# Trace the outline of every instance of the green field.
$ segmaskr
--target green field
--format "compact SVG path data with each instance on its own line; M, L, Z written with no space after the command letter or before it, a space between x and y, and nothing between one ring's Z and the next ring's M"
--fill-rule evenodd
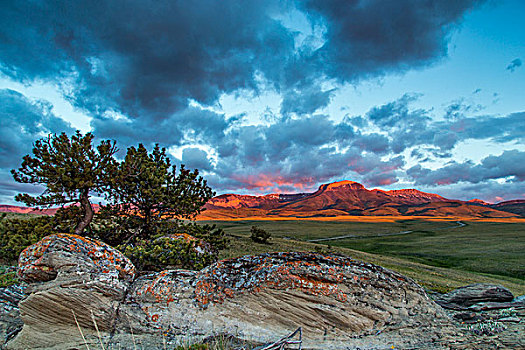
M518 295L525 294L525 223L465 222L461 224L454 222L440 222L417 220L405 220L389 223L334 222L290 221L213 221L230 235L230 247L221 254L224 258L270 251L307 250L334 251L396 270L413 278L430 289L444 291L466 284L478 282L502 283ZM249 238L249 231L252 224L260 227L272 234L272 245L254 244ZM349 238L312 243L307 240L350 235Z

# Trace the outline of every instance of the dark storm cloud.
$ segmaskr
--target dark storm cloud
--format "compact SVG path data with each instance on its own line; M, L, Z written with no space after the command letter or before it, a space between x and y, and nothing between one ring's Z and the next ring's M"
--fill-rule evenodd
M402 126L404 127L413 125L418 126L429 121L429 117L425 115L423 110L419 110L411 111L409 107L410 103L418 99L419 95L415 95L405 94L399 99L383 105L381 106L373 107L367 114L368 119L370 120L380 127L387 127Z
M372 109L364 116L349 116L339 123L315 112L329 104L334 93L333 86L432 64L446 56L449 37L466 13L482 1L378 1L337 0L285 1L271 0L223 1L201 0L196 2L117 0L112 2L4 1L0 13L0 71L13 79L29 83L36 80L59 84L66 98L93 117L91 125L97 137L117 140L121 149L139 143L183 147L182 162L208 171L210 180L218 189L275 188L300 189L321 181L349 177L375 186L396 183L405 159L392 155L414 147L413 154L423 160L427 157L447 157L458 142L469 139L485 139L508 142L524 142L524 112L501 117L489 116L472 117L473 111L458 103L442 121L433 121L428 110L410 108L418 96L408 94L395 101ZM240 126L235 119L213 111L221 95L231 93L255 95L262 89L274 89L282 98L280 115L272 116L270 125ZM40 118L40 123L35 116L11 125L11 119L2 122L2 133L22 127L23 133L1 143L3 153L34 141L42 133L70 130L69 126L49 113L49 105L26 103ZM294 9L302 11L312 26L322 28L320 38L297 42L297 30L278 18ZM218 158L212 162L206 151L190 146L196 143L208 146L216 152ZM410 172L427 178L426 168L414 169ZM2 104L5 113L14 114Z
M74 131L68 123L53 114L51 110L52 106L48 103L41 101L32 101L28 99L23 95L13 90L7 89L0 89L0 199L4 203L12 201L14 196L20 191L29 192L34 192L40 189L34 186L25 184L17 184L12 178L9 170L20 167L24 155L31 153L33 142L50 133L59 133L64 132L71 133Z
M96 116L91 120L91 125L96 133L97 137L104 139L117 139L122 150L130 146L135 145L139 142L149 146L159 143L162 147L176 146L191 142L204 142L216 145L224 136L225 130L236 122L234 118L227 119L224 115L196 107L190 106L185 109L173 114L168 118L153 121L146 118L134 119L122 117L117 118L113 115Z
M451 131L456 133L460 139L493 139L498 142L514 142L525 143L525 112L516 112L503 117L492 116L464 117L449 125Z
M355 138L353 144L363 150L372 152L376 154L387 154L390 148L389 144L390 142L388 138L384 135L376 133L367 134L361 135Z
M525 153L517 150L504 151L500 156L491 155L482 159L479 164L475 164L471 161L461 163L453 162L441 168L434 170L424 168L419 164L407 170L407 175L416 182L414 184L427 185L445 185L454 184L462 182L467 183L480 183L488 180L505 179L510 182L519 182L523 183L525 180Z
M15 91L8 89L1 89L0 95L0 168L12 168L20 165L22 160L22 156L30 152L34 141L49 133L74 132L69 124L60 118L55 116L51 110L52 106L47 103L40 101L31 101L21 94Z
M522 60L518 58L517 58L512 61L511 62L506 68L508 70L512 72L513 72L518 68L522 66Z
M246 126L233 128L227 132L222 144L218 148L219 158L213 171L218 176L210 178L210 183L218 188L236 190L244 188L271 191L282 189L294 189L298 191L309 189L319 182L324 182L336 178L349 178L361 180L367 184L377 185L398 182L396 171L404 165L403 156L383 160L380 155L372 152L366 154L362 152L363 148L383 147L384 140L382 136L373 134L368 135L355 132L346 122L336 123L323 114L300 119L282 119L271 125ZM363 144L369 136L371 145Z
M466 105L462 102L455 102L446 108L443 120L434 121L430 116L431 111L411 108L410 104L417 100L418 95L404 95L399 99L383 105L372 108L365 116L372 124L376 126L384 133L382 143L377 140L364 143L370 145L367 149L376 152L390 150L395 153L399 153L408 148L415 147L419 148L414 154L415 158L423 159L425 154L430 154L439 158L446 158L451 156L450 152L460 141L471 140L491 140L497 142L508 142L521 143L525 142L525 112L512 113L506 116L494 116L490 115L470 116L480 110L479 106ZM386 143L384 138L388 139L388 147ZM375 145L376 149L370 146Z
M2 22L1 37L6 50L2 50L2 71L13 78L31 80L37 78L59 81L68 76L73 87L69 97L78 105L98 114L107 109L114 109L131 118L144 117L161 119L186 106L189 98L205 104L213 104L221 93L244 89L256 89L255 73L260 72L270 79L278 81L282 62L293 50L293 35L271 17L276 1L205 1L193 2L155 1L127 1L93 2L76 1L67 3L56 1L42 2L10 1L4 3L0 17Z
M464 13L480 1L367 1L273 1L251 0L241 2L230 0L221 1L203 0L195 2L120 0L106 2L12 1L2 2L0 40L3 48L0 54L0 69L10 77L23 81L40 79L62 83L66 95L77 105L99 116L108 110L115 110L131 118L164 119L186 107L190 98L208 106L215 103L221 94L242 90L258 90L257 76L262 76L270 86L283 93L283 113L311 113L328 104L332 91L318 88L325 78L347 82L361 78L428 64L446 55L446 46L449 35ZM311 21L320 24L326 32L319 49L296 48L296 28L286 28L277 15L295 8L304 12Z
M217 147L219 156L214 172L216 176L212 182L218 188L233 190L245 188L275 190L297 186L307 186L334 179L348 178L361 181L368 186L386 186L397 182L405 175L403 155L391 156L411 148L411 156L422 162L438 158L446 161L453 157L452 151L459 142L473 139L512 142L519 144L524 142L525 118L523 112L500 116L466 116L478 108L455 105L453 116L448 112L441 120L435 121L429 117L431 111L410 108L417 96L406 95L398 100L373 108L363 117L346 117L340 122L335 122L325 115L316 115L299 119L282 118L269 125L233 127L227 130L224 137ZM463 183L482 183L504 178L510 181L523 181L523 152L507 151L498 156L487 156L479 165L469 162L459 163L451 161L441 169L433 171L420 165L410 168L406 173L417 185L430 186ZM360 124L366 123L376 127L379 132L365 132L354 124L354 120Z
M326 25L325 45L316 53L317 58L326 64L321 68L327 75L343 81L347 81L374 74L381 74L386 71L404 70L430 63L446 55L449 35L455 24L460 21L464 13L482 2L468 0L432 1L428 0L420 1L403 0L391 1L374 0L370 1L346 0L311 0L300 3L299 7L307 10L311 19Z
M281 114L286 116L291 113L295 113L298 115L304 115L311 114L323 107L326 107L330 102L331 98L335 91L335 89L328 90L324 90L316 84L307 84L303 87L293 88L284 91L283 96L283 101L281 105Z
M448 186L432 187L425 188L429 191L435 191L439 190L439 194L440 194L447 198L466 200L477 198L489 202L494 203L519 198L525 198L525 186L520 182L508 182L486 181L481 183L473 184L468 183L464 184L457 184Z

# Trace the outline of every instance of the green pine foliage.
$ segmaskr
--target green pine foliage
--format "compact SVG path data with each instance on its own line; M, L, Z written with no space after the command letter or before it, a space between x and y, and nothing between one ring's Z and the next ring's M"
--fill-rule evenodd
M28 194L18 194L15 199L29 206L42 206L46 207L71 204L78 204L82 207L83 215L75 228L75 233L82 234L93 218L94 212L89 197L92 192L103 193L107 187L109 172L115 162L113 155L118 151L114 141L103 141L95 148L93 144L93 134L88 133L84 136L78 131L70 139L65 133L52 135L36 141L32 150L33 156L25 155L20 169L10 171L17 182L45 185L46 189L40 196L32 196Z
M122 250L140 269L157 270L168 267L199 269L217 260L218 250L225 248L227 243L223 231L212 225L200 226L191 221L200 213L203 205L215 194L196 170L190 171L182 165L178 168L171 164L165 149L156 145L150 153L143 145L128 148L125 159L120 163L113 158L117 150L115 141L103 141L95 148L93 144L93 136L90 132L84 136L79 131L70 138L65 134L51 135L35 142L32 156L26 154L20 168L11 172L17 182L45 185L46 189L39 197L21 193L15 198L29 206L63 206L54 217L39 217L26 220L21 219L3 220L0 224L0 259L13 262L24 248L55 232L84 234L101 240ZM108 203L95 215L89 197L93 193L105 194ZM165 237L174 233L187 233L200 239L194 242ZM214 247L204 254L195 252L195 244L200 244L201 239Z
M164 222L185 219L192 220L200 212L202 206L215 194L199 174L198 170L191 171L186 169L183 165L178 169L171 165L165 149L156 145L150 154L141 143L137 148L133 147L128 148L124 161L113 168L112 175L107 198L110 203L101 210L101 218L114 224L113 237L105 237L109 240L130 244L140 240L147 240L162 233Z
M14 267L10 266L2 266L4 265L0 266L0 288L5 288L19 283L16 273L16 269Z
M3 214L0 220L0 261L5 264L15 264L22 250L30 245L35 243L51 233L54 229L54 221L52 217L44 216L37 217L30 219L20 219L16 218L8 219Z
M224 230L222 228L218 228L215 224L211 225L207 224L203 225L199 225L193 222L191 223L183 224L179 224L176 230L182 233L187 233L197 238L201 239L210 244L217 250L221 250L226 249L228 243L228 239L226 238Z
M199 241L187 241L183 239L176 239L168 237L160 237L153 240L139 240L133 245L124 245L116 247L120 250L129 258L140 271L159 271L172 268L181 268L195 270L199 270L209 265L217 260L217 252L198 252L195 248Z

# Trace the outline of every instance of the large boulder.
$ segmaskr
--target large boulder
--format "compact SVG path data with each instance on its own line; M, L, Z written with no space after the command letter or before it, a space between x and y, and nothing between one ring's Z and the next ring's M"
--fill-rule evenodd
M264 343L285 336L298 327L303 327L303 347L310 349L384 348L393 345L397 347L427 347L438 339L444 340L455 335L456 330L442 310L428 298L420 286L406 277L378 266L353 260L347 257L322 255L317 253L291 252L262 254L221 261L199 272L173 270L141 277L136 280L128 294L127 303L121 307L120 311L127 321L117 325L118 329L114 339L125 339L129 329L135 329L135 336L149 348L162 347L162 341L158 335L166 335L172 339L202 339L212 335L225 333L260 343Z
M51 235L23 252L20 258L19 276L26 282L29 295L19 303L24 326L21 332L7 344L7 349L52 349L98 347L101 340L107 348L136 348L163 349L178 344L202 340L210 336L227 333L256 343L275 341L302 326L303 347L308 349L387 348L391 347L430 348L439 340L444 343L458 332L439 306L432 302L415 282L395 272L346 257L313 253L272 253L220 261L200 271L172 270L149 274L135 279L134 267L122 254L103 243L73 235Z
M82 347L84 342L77 327L83 328L88 341L96 341L95 322L102 335L109 335L113 330L118 308L135 276L135 267L122 253L104 243L75 235L63 234L53 234L24 250L20 255L18 275L19 279L29 284L26 292L30 295L19 303L20 315L24 325L21 332L8 343L8 348L19 349L55 348L57 349Z

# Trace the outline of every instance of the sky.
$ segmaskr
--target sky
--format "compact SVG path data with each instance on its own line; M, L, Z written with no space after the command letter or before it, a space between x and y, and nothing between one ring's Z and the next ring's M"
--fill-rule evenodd
M33 142L51 133L93 132L97 142L104 139L116 140L122 157L128 147L142 143L150 150L156 143L167 148L174 163L198 169L217 194L230 193L254 194L312 192L321 184L345 179L360 182L368 188L393 189L414 188L461 200L477 198L491 202L525 198L525 27L521 24L525 13L525 2L518 0L395 0L226 0L168 1L118 0L101 2L71 1L5 0L0 15L0 204L14 204L14 196L20 192L36 194L43 188L14 182L9 170L20 167L23 156L31 152Z

